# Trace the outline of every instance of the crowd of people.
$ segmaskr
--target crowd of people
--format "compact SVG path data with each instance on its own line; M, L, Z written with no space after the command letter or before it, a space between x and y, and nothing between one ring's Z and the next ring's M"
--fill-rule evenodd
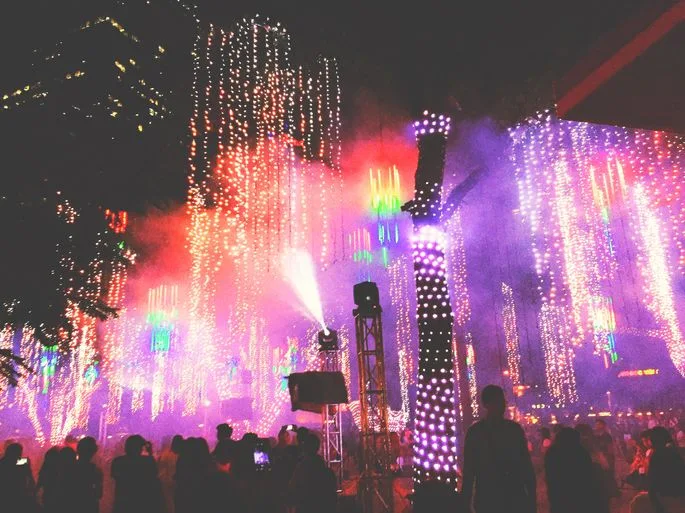
M130 436L125 440L124 453L111 460L110 474L114 487L112 513L215 513L224 512L267 513L317 513L336 510L337 492L337 479L319 454L320 442L318 436L305 428L281 429L276 446L250 432L239 440L233 440L231 427L226 424L217 426L217 443L212 451L204 438L187 438L177 435L156 455L150 442L139 435ZM93 460L98 450L95 438L85 437L78 441L75 450L70 439L63 446L50 448L45 454L38 475L35 480L30 459L24 456L22 446L17 443L9 443L0 462L0 494L4 511L15 513L98 513L103 495L103 471Z
M526 431L518 424L504 418L506 404L503 389L487 385L481 395L486 417L469 428L466 438L464 452L463 489L464 500L478 512L535 512L543 501L551 513L607 513L619 510L623 498L630 501L626 506L631 513L685 513L685 451L682 425L674 415L661 415L666 426L660 425L657 415L622 418L614 427L614 436L603 417L595 417L594 426L580 421L573 426L557 423L547 427L538 427L536 432Z
M126 438L120 454L110 458L99 457L96 439L67 437L63 446L48 448L36 475L20 443L7 443L0 464L0 494L4 510L15 513L56 512L95 513L111 509L113 513L324 513L336 511L338 482L320 455L320 438L306 428L289 425L281 428L277 439L267 440L249 432L237 441L229 424L218 425L215 448L211 449L205 438L184 438L178 434L165 442L157 453L150 442L137 434ZM545 427L519 424L505 418L506 406L504 390L491 384L482 390L483 418L470 427L465 438L459 493L440 482L421 483L411 496L414 513L466 513L533 513L547 510L551 513L608 513L616 511L617 497L629 497L629 513L685 513L685 438L682 424L673 416L627 419L614 423L611 430L604 418L596 417L593 426L579 421L572 426L558 423ZM411 431L397 436L397 476L411 459ZM100 508L109 485L102 470L108 471L113 485L107 508Z

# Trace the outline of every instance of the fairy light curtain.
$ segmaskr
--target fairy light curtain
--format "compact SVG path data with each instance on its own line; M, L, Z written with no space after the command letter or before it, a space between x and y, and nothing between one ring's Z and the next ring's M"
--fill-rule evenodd
M545 360L547 385L554 403L561 406L578 400L574 362L577 348L589 343L607 368L620 359L621 347L617 340L622 332L647 334L648 326L640 325L632 306L636 301L649 312L677 370L685 377L685 347L674 292L674 283L682 274L685 261L683 245L685 213L682 193L685 146L682 136L559 120L548 110L510 129L512 144L511 158L515 168L520 204L519 215L529 230L531 254L537 279L536 288L541 304L538 314L541 344Z

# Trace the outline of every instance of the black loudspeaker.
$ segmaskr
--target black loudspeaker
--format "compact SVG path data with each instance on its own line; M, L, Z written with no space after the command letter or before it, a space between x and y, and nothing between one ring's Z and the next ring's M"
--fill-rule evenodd
M375 282L362 282L354 285L353 290L353 295L355 304L360 307L371 306L375 306L380 304L378 287Z
M317 413L321 413L323 405L348 403L348 393L346 389L344 377L341 372L307 372L303 373L293 373L288 378L288 384L291 400L291 407L292 411L302 410Z
M224 400L221 401L220 408L222 417L229 418L234 421L245 420L252 420L253 416L252 407L252 398L248 397L241 398L236 398Z

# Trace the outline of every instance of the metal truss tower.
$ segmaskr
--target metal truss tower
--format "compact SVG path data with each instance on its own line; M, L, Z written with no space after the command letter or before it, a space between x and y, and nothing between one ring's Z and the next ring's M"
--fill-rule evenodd
M342 426L342 407L338 404L325 404L322 408L322 415L323 457L329 467L335 473L339 492L342 488L343 472L343 449ZM320 331L318 335L319 345L319 354L322 372L341 372L340 352L337 334L335 330L328 330L328 334L324 331Z
M354 296L357 307L354 311L357 347L361 420L360 425L361 460L361 474L359 486L362 513L391 513L393 509L393 500L392 479L390 471L391 458L388 425L388 413L381 314L378 290L376 284L371 282L364 282L354 286Z

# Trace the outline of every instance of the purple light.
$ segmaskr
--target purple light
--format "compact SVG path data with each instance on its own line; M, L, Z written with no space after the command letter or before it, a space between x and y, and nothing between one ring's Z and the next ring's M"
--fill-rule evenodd
M435 225L416 226L412 240L417 291L417 316L419 320L419 328L422 339L432 343L445 344L448 352L451 345L450 330L444 331L435 327L430 319L447 319L450 308L445 280L444 233ZM418 394L416 424L421 440L420 446L426 448L426 458L421 458L423 469L416 469L415 479L437 479L452 480L455 476L443 472L443 461L446 457L436 454L441 450L443 454L449 453L447 438L439 441L435 433L452 435L455 429L454 420L446 421L447 413L443 414L443 406L447 404L446 397L450 396L445 379L440 374L444 374L450 358L443 358L442 349L435 349L431 346L424 349L426 356L422 357L427 362L433 360L432 355L436 355L435 362L446 362L439 365L434 363L428 364L422 370L419 387L423 390ZM426 196L431 193L427 192L417 195L417 202L427 215L438 211L440 205ZM430 132L443 132L443 118L439 118L441 123L440 128L429 128ZM427 184L432 193L440 189L440 184ZM436 114L432 114L431 126L437 126ZM437 460L441 462L427 468L426 463ZM429 446L426 433L430 434L431 442ZM438 384L440 376L442 384Z

